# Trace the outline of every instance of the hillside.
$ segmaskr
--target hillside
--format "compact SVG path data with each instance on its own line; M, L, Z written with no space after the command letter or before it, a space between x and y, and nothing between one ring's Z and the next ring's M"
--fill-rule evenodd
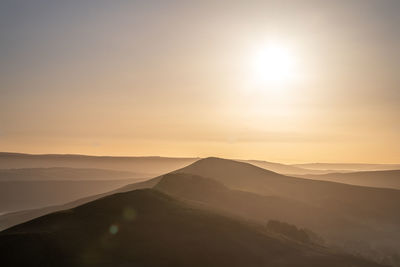
M371 256L377 260L389 261L399 265L400 245L400 215L397 211L400 204L400 191L396 190L356 186L324 181L317 181L286 176L282 175L244 163L215 158L207 158L175 172L205 177L213 180L232 190L243 191L261 196L274 197L280 201L275 205L262 205L252 216L269 218L269 214L275 214L276 218L285 219L290 223L311 229L322 235L325 239L333 245L337 245L355 253L360 253L366 256ZM261 204L250 201L244 201L245 210L249 210ZM284 205L287 200L295 204L289 205Z
M353 216L359 216L367 219L386 220L396 225L400 223L400 214L395 213L396 207L400 202L400 191L396 190L375 188L369 188L325 181L321 181L291 177L283 175L260 168L244 163L228 160L216 158L207 158L196 162L186 167L176 171L176 173L186 173L209 178L219 182L232 189L244 191L270 196L279 196L319 206L323 205L328 208L343 212Z
M269 234L262 226L250 224L225 216L220 215L193 207L153 190L138 190L130 192L115 194L86 204L74 209L51 214L12 228L0 233L0 251L2 263L8 266L159 266L282 266L338 266L370 267L379 265L351 256L335 253L323 248L313 247Z
M5 227L52 212L77 206L113 193L130 191L140 188L153 188L168 194L189 204L199 206L213 212L222 213L263 224L271 220L277 220L289 223L315 232L323 238L329 246L334 246L351 253L360 254L380 262L390 263L394 266L399 266L400 215L397 211L400 203L400 190L364 187L324 181L317 181L286 176L257 167L246 163L216 158L207 158L196 162L186 167L169 174L158 177L145 182L125 186L118 190L50 209L16 214L5 217L0 217L0 223Z

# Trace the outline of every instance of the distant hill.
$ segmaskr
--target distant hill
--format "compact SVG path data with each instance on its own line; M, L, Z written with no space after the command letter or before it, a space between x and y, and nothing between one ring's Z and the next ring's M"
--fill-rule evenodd
M293 164L292 166L308 169L319 170L329 170L332 172L337 172L362 171L366 171L389 170L395 170L400 169L400 164L375 164L355 163L307 163L303 164Z
M197 158L178 158L156 157L123 157L101 156L71 155L49 154L40 155L4 152L0 152L0 169L21 168L45 168L56 167L79 168L87 168L104 169L124 171L128 171L143 174L147 177L160 175L183 167L199 159Z
M349 184L356 185L374 187L400 189L400 170L388 170L386 171L369 171L346 173L333 173L321 175L303 175L298 177L300 177L318 180L330 181Z
M136 179L124 179L122 180L88 180L70 181L66 180L46 181L0 181L0 213L20 211L23 210L41 208L54 205L64 204L81 198L106 192L113 190L140 180Z
M326 169L322 170L316 170L309 168L304 168L292 165L279 163L265 161L257 160L236 160L239 161L249 163L255 166L262 168L279 173L283 174L292 175L315 174L324 174L333 172L334 171Z
M50 168L7 169L0 169L0 213L11 212L62 204L88 196L107 192L131 183L145 179L145 175L131 172L97 169L87 169L56 167Z
M32 168L10 169L0 169L0 181L53 181L66 180L70 181L89 180L114 180L129 179L146 178L148 174L142 173L137 173L126 171L121 171L101 169L85 168L76 168L54 167L49 168Z
M380 265L352 256L337 253L321 247L315 247L272 235L261 225L255 225L236 219L204 210L181 202L154 190L147 189L115 194L86 204L76 208L47 215L0 233L0 247L1 263L7 266L61 266L203 266L250 266L299 267L304 266L371 267Z
M184 167L200 159L201 158L179 158L157 157L126 157L104 156L71 155L53 154L46 154L42 155L2 152L0 152L0 169L23 168L46 168L57 167L106 169L124 171L128 171L136 173L140 176L153 177ZM335 172L330 170L314 170L310 168L304 168L291 165L259 160L237 160L239 161L246 162L262 168L284 174L295 174L299 175L308 174L322 174Z

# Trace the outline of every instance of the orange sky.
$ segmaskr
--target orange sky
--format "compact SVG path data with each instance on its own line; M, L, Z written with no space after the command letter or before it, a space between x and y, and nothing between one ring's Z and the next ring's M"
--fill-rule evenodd
M204 1L147 1L143 3L124 1L96 1L47 4L37 0L20 5L10 0L0 12L2 44L0 51L0 150L33 153L69 153L109 155L214 156L287 162L347 162L400 163L400 79L400 38L398 32L400 5L398 1L223 1L217 3ZM257 49L271 43L290 48L296 64L295 74L301 78L283 84L267 84L255 85L252 81L252 61Z

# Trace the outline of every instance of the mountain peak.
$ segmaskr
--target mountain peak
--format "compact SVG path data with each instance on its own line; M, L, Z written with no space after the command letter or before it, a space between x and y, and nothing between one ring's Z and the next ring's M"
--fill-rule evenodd
M176 171L177 172L182 172L186 173L187 172L197 174L205 177L209 177L211 176L206 174L210 173L214 174L218 173L226 175L232 172L238 172L243 174L249 171L258 173L269 174L275 176L283 176L279 174L259 167L258 167L251 164L239 161L234 160L215 157L206 157L208 158L201 159L183 168Z

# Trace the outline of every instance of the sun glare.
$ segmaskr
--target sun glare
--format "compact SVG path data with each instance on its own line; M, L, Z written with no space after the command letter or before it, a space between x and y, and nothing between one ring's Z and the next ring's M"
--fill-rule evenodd
M296 65L295 58L291 50L284 46L277 44L271 44L261 48L256 51L253 56L252 63L252 75L255 83L259 85L267 85L276 86L285 84L289 83L293 81L296 74Z

